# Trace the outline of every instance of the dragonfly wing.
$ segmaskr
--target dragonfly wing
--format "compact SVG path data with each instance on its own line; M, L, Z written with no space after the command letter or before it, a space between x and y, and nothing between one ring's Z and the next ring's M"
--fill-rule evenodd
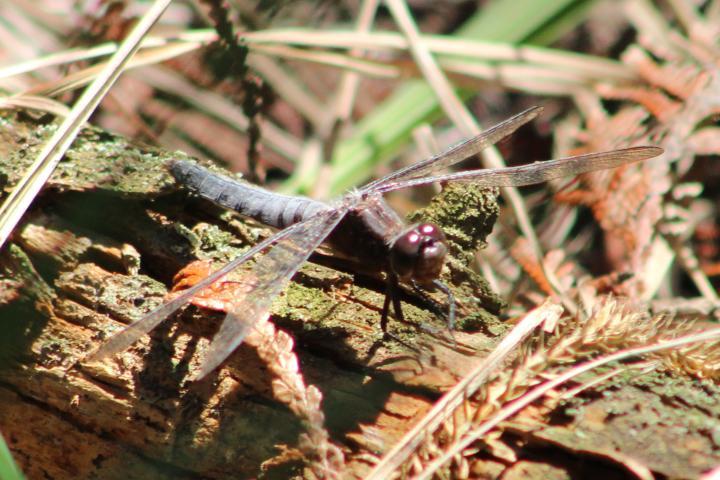
M511 134L521 126L538 116L542 112L542 107L532 107L484 131L476 136L457 145L444 152L396 171L363 187L360 191L374 191L380 186L405 180L429 176L431 173L439 171L466 159L476 154Z
M324 240L347 212L347 208L343 207L314 216L301 224L288 235L277 241L267 253L258 259L250 275L253 288L238 302L234 304L232 309L227 315L212 342L200 370L194 379L201 379L213 370L221 363L239 346L258 320L268 313L273 300L286 286L290 279L313 252Z
M499 169L481 169L422 178L413 178L397 181L388 182L376 188L375 191L381 193L437 182L450 182L454 181L471 182L481 187L513 187L529 185L544 182L552 179L576 175L593 171L615 168L627 164L655 157L664 152L662 148L648 146L642 146L604 152L594 153Z
M301 229L305 223L313 221L314 224L317 220L313 218L291 226L266 239L196 284L172 300L160 306L113 336L87 357L88 360L95 361L117 353L126 349L157 326L161 321L191 300L197 293L206 288L251 258L262 250L290 235L296 230Z

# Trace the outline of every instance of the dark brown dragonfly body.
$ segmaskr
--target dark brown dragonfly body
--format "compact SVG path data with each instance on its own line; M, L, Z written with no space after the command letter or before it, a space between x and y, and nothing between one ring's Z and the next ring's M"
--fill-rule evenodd
M383 328L391 299L397 315L401 315L399 302L393 293L399 281L434 285L449 294L449 290L437 280L443 265L447 249L442 231L430 223L409 226L384 202L382 195L389 191L436 182L460 181L471 182L482 187L504 187L530 185L556 178L615 167L657 156L663 151L656 147L637 147L572 157L501 169L464 171L437 175L439 171L471 156L508 135L538 115L541 109L536 107L528 110L439 155L406 167L349 193L336 202L329 204L305 198L280 195L215 174L189 162L172 162L169 168L178 181L205 198L281 230L166 304L153 311L111 338L91 356L97 359L123 350L206 287L262 251L267 251L258 257L252 271L253 285L240 306L229 312L212 342L204 363L196 378L202 378L220 364L243 340L255 323L268 312L272 301L285 287L291 277L321 243L327 243L342 255L360 260L366 267L385 272L389 284L383 311Z

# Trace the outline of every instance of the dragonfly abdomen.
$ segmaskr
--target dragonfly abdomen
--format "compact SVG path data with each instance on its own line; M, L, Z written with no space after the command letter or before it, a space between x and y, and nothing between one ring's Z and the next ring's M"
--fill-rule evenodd
M308 198L291 196L275 193L247 183L238 181L210 171L194 163L187 161L178 160L170 162L170 171L177 181L198 195L223 207L234 210L245 216L250 217L270 226L281 229L311 217L316 214L332 208L328 205Z

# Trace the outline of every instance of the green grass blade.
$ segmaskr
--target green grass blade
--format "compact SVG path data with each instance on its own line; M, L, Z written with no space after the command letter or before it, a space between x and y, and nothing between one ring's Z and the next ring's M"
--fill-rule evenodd
M434 94L423 80L410 80L372 112L358 123L352 136L340 142L331 161L330 195L337 195L367 179L375 169L376 165L393 157L408 140L414 128L424 122L430 122L440 117L441 113ZM578 15L579 7L593 3L589 0L521 0L510 2L503 0L495 0L480 11L458 30L457 36L482 40L520 43L532 38L540 38L547 45L568 28L582 20L582 16ZM462 98L468 98L478 92L461 92ZM542 32L550 27L552 35ZM568 14L573 23L569 24Z
M24 476L13 460L11 453L6 443L0 434L0 480L24 480Z

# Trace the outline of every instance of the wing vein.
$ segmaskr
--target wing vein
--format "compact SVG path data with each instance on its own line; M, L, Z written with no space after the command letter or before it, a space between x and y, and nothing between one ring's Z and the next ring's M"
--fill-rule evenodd
M375 192L382 193L437 182L472 182L479 187L513 187L529 185L543 182L557 178L576 175L593 171L610 169L654 157L662 153L663 149L656 147L633 147L623 149L564 158L499 169L485 169L473 170L421 178L412 178L395 182L388 182L375 188Z
M250 259L259 252L297 231L310 222L316 223L318 218L327 216L336 211L321 212L321 213L302 222L293 225L264 240L207 277L185 291L177 297L155 309L114 335L88 356L88 360L96 361L124 350L134 343L145 334L151 331L163 320L191 300L195 295Z
M375 191L384 185L426 176L451 166L476 154L511 134L520 127L538 116L542 112L542 107L532 107L510 118L499 124L489 128L478 135L455 146L444 152L396 171L380 179L370 183L361 189L362 192Z
M345 215L348 207L344 207L310 218L274 244L270 250L258 260L248 275L251 288L247 294L233 302L233 306L226 316L218 332L212 340L209 350L195 379L201 379L217 367L239 346L257 322L267 314L274 299L287 285L290 279Z

